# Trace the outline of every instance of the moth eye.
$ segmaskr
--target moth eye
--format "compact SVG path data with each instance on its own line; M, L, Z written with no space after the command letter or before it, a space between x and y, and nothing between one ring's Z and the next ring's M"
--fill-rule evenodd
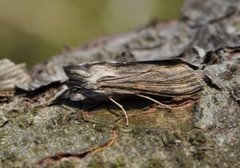
M77 92L78 89L73 87L74 88L70 88L71 91L73 92Z
M85 99L85 96L81 95L83 94L77 93L76 94L72 94L70 97L70 100L75 101L81 101Z

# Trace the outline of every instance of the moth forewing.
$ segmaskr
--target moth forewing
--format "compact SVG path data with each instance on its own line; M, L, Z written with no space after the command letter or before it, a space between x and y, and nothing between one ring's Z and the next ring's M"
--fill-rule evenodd
M187 65L182 63L174 65L160 65L151 63L143 64L137 64L126 66L118 66L114 76L106 76L99 79L96 83L98 90L102 90L109 94L115 94L116 97L119 94L129 93L134 94L143 94L161 96L165 97L180 98L188 98L195 96L202 88L202 80L196 72ZM115 66L112 63L111 66Z
M194 69L197 67L180 59L169 59L171 60L139 62L117 63L112 63L102 62L73 65L64 66L65 73L69 78L67 84L69 88L79 94L79 92L85 97L90 99L101 100L109 99L123 110L128 125L128 118L126 112L121 105L114 100L116 98L132 95L138 96L158 103L167 108L172 109L168 106L150 97L155 96L171 98L172 101L182 101L186 99L190 99L197 98L199 92L203 86L203 80Z

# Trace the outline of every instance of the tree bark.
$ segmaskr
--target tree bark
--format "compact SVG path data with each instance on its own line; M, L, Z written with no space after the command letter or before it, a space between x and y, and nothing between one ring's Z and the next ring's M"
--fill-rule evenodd
M107 36L73 49L69 48L63 53L33 67L27 75L18 65L17 72L13 75L4 73L0 75L0 167L148 167L240 167L240 129L239 125L240 119L240 47L240 0L231 1L217 0L187 0L182 10L182 18L177 21L164 22L154 21L147 25L126 33ZM70 103L62 101L50 106L39 106L52 98L64 85L64 81L67 79L62 69L62 65L72 63L79 63L102 60L111 61L139 61L169 59L169 58L180 57L199 67L198 71L207 76L207 81L197 101L190 101L175 105L171 112L154 106L148 101L140 99L125 99L121 102L127 110L130 124L127 128L122 111L108 101L89 112ZM6 72L17 67L12 64L5 67L1 64L1 71ZM18 76L25 79L19 84ZM15 83L9 87L9 81Z

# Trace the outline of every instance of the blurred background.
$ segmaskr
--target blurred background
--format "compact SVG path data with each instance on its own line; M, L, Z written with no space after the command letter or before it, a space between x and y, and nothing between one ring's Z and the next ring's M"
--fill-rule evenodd
M18 63L25 62L29 66L47 59L47 58L60 53L65 45L70 46L77 46L82 43L93 40L97 37L108 34L127 31L138 26L145 24L154 19L158 19L164 21L178 18L180 14L180 9L183 3L183 0L101 0L43 0L39 1L35 0L0 0L0 59L4 58L8 58Z

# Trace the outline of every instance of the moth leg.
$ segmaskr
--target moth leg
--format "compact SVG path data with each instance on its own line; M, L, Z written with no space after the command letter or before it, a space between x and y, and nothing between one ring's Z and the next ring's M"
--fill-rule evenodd
M150 97L144 95L138 94L137 95L137 96L147 99L160 105L161 106L166 107L167 109L171 109L173 108L169 106L159 102L159 101L156 100Z
M121 109L124 113L124 115L126 120L126 124L128 127L129 122L128 118L127 113L121 104L120 104L113 99L114 98L109 97L110 100L120 108L121 108Z

